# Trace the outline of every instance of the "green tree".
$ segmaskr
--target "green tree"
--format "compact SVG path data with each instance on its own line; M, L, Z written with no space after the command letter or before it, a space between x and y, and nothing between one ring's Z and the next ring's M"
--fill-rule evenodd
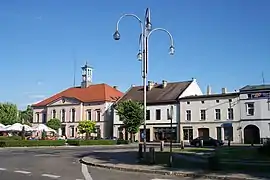
M58 130L61 126L61 121L59 119L55 118L51 119L46 123L47 126L57 131L58 131Z
M86 135L86 139L89 139L89 137L91 133L95 133L96 131L96 123L94 121L84 120L85 121L80 121L78 127L77 127L80 133L83 134L85 133Z
M117 110L117 114L122 122L123 122L123 129L124 127L126 131L131 134L132 138L130 139L134 140L134 136L139 130L139 128L143 122L143 107L141 103L135 101L129 100L118 103L117 106L114 108Z
M18 110L16 105L11 103L0 103L0 123L4 124L5 125L11 125L15 123L19 122L18 114Z
M19 116L20 122L24 124L31 125L31 124L33 121L33 110L31 106L29 104L26 109L27 110L19 111Z

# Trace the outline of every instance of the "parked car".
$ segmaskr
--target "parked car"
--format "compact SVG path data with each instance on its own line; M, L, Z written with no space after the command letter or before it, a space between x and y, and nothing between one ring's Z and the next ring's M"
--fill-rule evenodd
M201 146L201 140L203 140L203 146L220 146L224 145L224 142L222 140L218 140L210 137L198 137L190 141L190 145L198 147Z

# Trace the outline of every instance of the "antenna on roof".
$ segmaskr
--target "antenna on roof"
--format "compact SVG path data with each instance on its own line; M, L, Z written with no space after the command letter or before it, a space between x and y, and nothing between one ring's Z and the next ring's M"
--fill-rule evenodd
M73 77L73 87L77 86L76 85L76 53L74 49L73 52L73 72L74 70L73 74L74 72Z
M265 85L265 83L264 72L262 72L262 84Z

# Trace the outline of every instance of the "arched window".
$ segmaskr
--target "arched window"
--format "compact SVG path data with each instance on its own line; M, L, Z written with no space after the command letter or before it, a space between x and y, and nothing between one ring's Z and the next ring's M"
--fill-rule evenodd
M62 122L65 122L66 118L66 113L65 109L62 109L61 112L61 118Z
M73 108L71 111L71 118L72 122L75 122L76 118L76 110Z
M52 113L52 118L56 118L56 110L53 110Z

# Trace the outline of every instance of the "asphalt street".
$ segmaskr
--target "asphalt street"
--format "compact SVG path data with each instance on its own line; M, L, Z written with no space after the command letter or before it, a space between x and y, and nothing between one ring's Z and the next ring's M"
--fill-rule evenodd
M83 173L83 169L82 165L79 161L79 159L94 150L108 148L114 149L117 147L83 147L69 148L63 147L65 148L31 148L27 149L23 148L16 149L0 149L0 180L49 180L53 179L66 180L82 180L86 179ZM125 179L134 180L189 180L192 178L184 178L165 176L148 174L138 173L131 173L119 171L88 167L85 166L89 174L88 180L127 180Z

